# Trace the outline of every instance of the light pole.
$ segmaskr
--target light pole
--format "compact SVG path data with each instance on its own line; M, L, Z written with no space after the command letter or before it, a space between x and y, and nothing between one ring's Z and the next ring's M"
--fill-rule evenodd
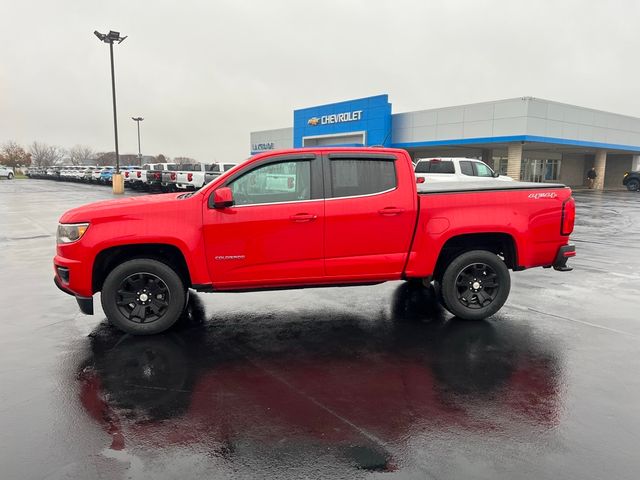
M132 121L133 119L137 124L138 144L138 149L139 151L138 156L140 167L142 164L141 146L140 141L140 122L144 120L142 117L132 117Z
M118 137L117 120L116 103L115 80L114 67L113 46L114 42L121 43L128 37L120 37L120 32L111 31L107 34L103 34L95 30L94 34L102 41L109 44L110 52L111 75L112 87L113 112L114 122L115 143L116 165L116 172L112 177L113 193L124 193L124 189L123 180L119 170L119 156Z

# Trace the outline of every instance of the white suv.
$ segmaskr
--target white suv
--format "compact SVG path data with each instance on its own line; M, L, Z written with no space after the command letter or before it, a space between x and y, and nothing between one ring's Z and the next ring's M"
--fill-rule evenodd
M415 173L418 183L440 181L484 181L488 180L499 181L514 181L511 177L499 175L483 162L479 160L467 158L427 158L418 160L415 166Z
M13 168L2 165L0 165L0 177L5 177L10 180L14 178L14 173Z

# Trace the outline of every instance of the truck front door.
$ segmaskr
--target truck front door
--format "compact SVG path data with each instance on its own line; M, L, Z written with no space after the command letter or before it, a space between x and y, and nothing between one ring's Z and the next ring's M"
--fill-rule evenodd
M231 176L223 185L232 189L235 203L232 207L218 209L209 207L204 211L204 233L208 267L215 289L234 289L320 283L324 275L323 231L324 227L324 203L322 188L322 171L321 158L309 153L266 158L257 164L251 165Z

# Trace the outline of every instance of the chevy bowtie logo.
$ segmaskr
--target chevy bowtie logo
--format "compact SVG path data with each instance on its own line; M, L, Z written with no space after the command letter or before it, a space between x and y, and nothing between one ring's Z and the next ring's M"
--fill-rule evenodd
M308 120L308 125L313 126L315 126L319 124L320 122L320 118L316 117L313 117Z

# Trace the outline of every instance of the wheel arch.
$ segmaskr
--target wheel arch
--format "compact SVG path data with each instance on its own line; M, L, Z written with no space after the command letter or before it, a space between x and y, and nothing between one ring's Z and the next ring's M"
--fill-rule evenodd
M452 237L447 240L440 251L433 274L433 278L437 280L441 279L448 264L459 255L468 251L477 250L485 250L494 253L502 258L509 269L518 270L518 255L516 242L512 235L502 232L490 232L486 233L463 234Z
M175 270L187 288L191 287L192 283L185 257L181 250L175 245L160 243L143 243L110 247L99 252L94 262L92 272L92 289L94 293L100 291L108 274L117 266L129 260L144 258L156 260L164 263Z

